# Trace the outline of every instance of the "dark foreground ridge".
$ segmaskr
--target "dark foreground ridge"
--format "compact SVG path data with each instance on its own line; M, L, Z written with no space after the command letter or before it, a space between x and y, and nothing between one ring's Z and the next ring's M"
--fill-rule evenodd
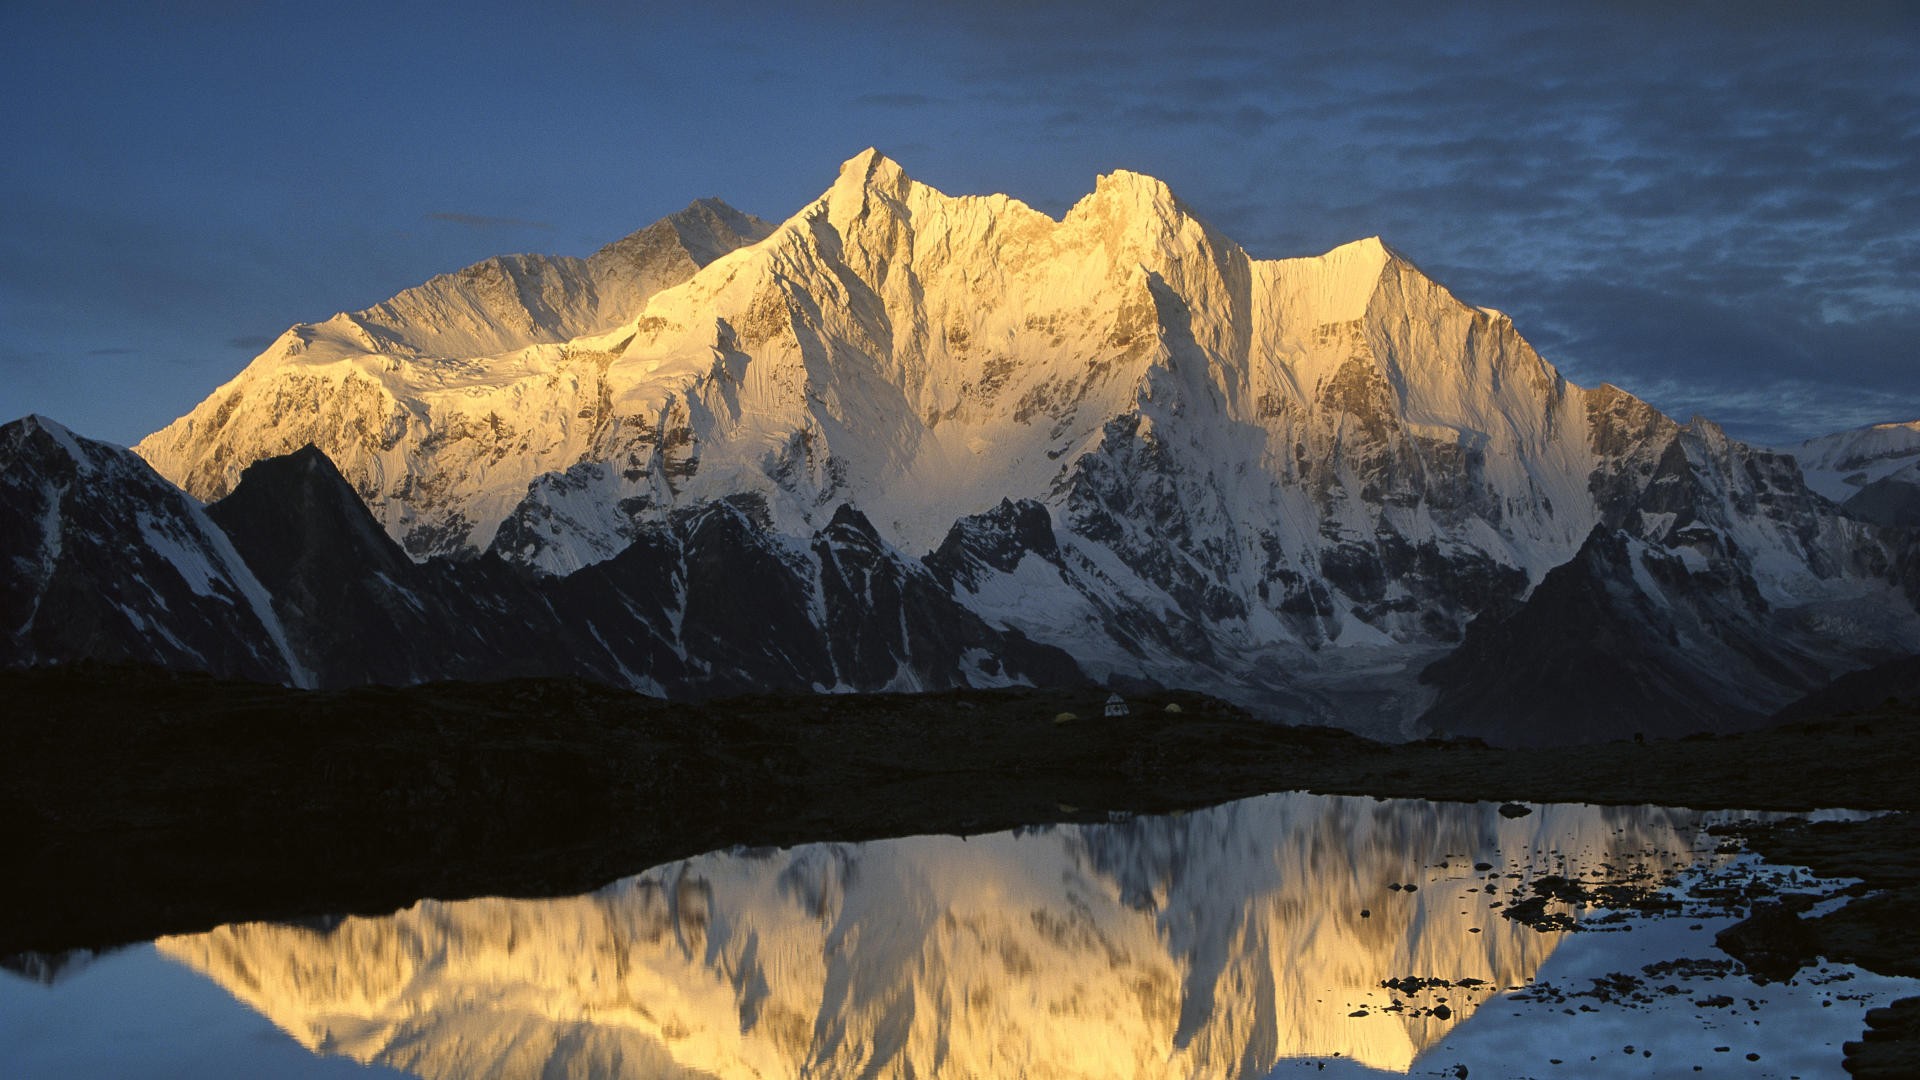
M102 946L237 921L394 910L425 896L568 895L673 859L716 849L935 833L977 833L1042 822L1104 820L1111 811L1160 812L1282 790L1512 803L1583 802L1781 810L1920 808L1907 763L1920 758L1920 709L1899 702L1740 734L1505 751L1467 740L1386 745L1333 729L1271 725L1203 695L1167 691L1136 697L1126 717L1103 716L1104 691L1019 689L911 694L758 696L695 704L668 703L569 678L310 692L136 667L84 666L0 673L7 753L0 756L0 828L14 842L13 885L0 896L0 956ZM1751 841L1773 858L1866 879L1870 897L1807 925L1816 952L1891 973L1920 975L1920 826L1902 813L1865 824L1758 830Z

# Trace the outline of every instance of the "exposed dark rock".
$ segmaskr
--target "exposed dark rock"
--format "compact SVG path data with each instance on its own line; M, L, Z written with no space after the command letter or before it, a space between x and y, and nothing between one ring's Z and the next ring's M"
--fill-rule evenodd
M269 592L290 641L316 685L395 684L451 678L485 678L544 671L610 677L612 664L593 664L595 650L549 618L501 617L508 612L544 613L545 606L534 584L489 557L457 564L438 559L417 565L394 543L324 454L310 445L293 454L253 463L230 494L207 509Z
M199 506L127 450L75 436L56 423L32 416L0 427L0 627L0 666L66 663L86 657L218 672L277 684L296 678L292 660L278 639L266 594L224 535Z
M1907 1080L1920 1074L1920 998L1905 998L1868 1012L1866 1016L1867 1029L1860 1040L1845 1042L1843 1066L1849 1075L1865 1080Z
M1470 625L1460 648L1428 667L1420 677L1440 691L1423 720L1437 730L1483 737L1498 745L1537 745L1549 742L1593 742L1666 733L1737 730L1757 726L1770 713L1827 680L1833 656L1813 651L1755 593L1751 576L1731 559L1688 559L1604 525L1595 529L1572 561L1551 571L1524 603L1502 616L1484 617Z
M1011 501L1003 499L995 509L957 521L940 546L924 559L928 567L950 588L957 582L971 586L978 583L977 567L987 567L1003 573L1012 572L1029 553L1058 564L1060 554L1047 507L1032 500Z
M1844 675L1780 710L1773 718L1776 722L1813 719L1861 712L1890 705L1920 706L1920 655L1900 658Z
M1816 959L1816 945L1812 934L1799 915L1812 903L1808 897L1788 897L1757 903L1748 918L1719 932L1714 939L1717 946L1740 961L1758 982L1785 981Z
M662 523L637 527L626 551L561 579L538 577L493 555L415 563L391 540L327 457L313 447L253 464L229 495L204 512L129 453L21 421L0 436L15 453L5 481L18 490L0 517L0 546L37 573L10 578L0 606L18 627L4 660L15 665L51 659L141 660L175 668L327 687L564 674L676 696L781 690L939 689L973 681L1078 684L1084 677L1067 654L989 625L957 602L932 570L886 545L862 515L846 506L807 544L776 534L764 499L745 494L677 511ZM1044 534L1030 521L1020 526L1037 543Z
M1909 469L1866 485L1841 503L1841 511L1857 519L1882 526L1908 529L1920 528L1920 471Z

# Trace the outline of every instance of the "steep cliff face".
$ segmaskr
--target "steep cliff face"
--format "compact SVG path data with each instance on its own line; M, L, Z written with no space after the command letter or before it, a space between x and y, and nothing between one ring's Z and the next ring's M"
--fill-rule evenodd
M661 1076L1260 1077L1286 1058L1346 1056L1370 1067L1401 1072L1495 991L1527 982L1561 938L1499 917L1492 904L1537 875L1602 863L1661 871L1692 844L1689 812L1552 806L1515 822L1488 805L1380 804L1370 800L1281 794L1169 818L960 838L940 837L711 855L658 868L584 897L550 901L426 902L387 918L349 918L324 929L253 923L159 942L160 951L207 974L310 1048L429 1076L596 1075L617 1065ZM1382 986L1411 976L1461 985L1409 992Z
M1807 488L1792 458L1734 442L1704 419L1681 427L1621 394L1595 415L1596 449L1632 446L1593 478L1607 512L1572 560L1552 570L1523 603L1487 613L1468 630L1463 645L1422 672L1439 695L1422 720L1441 730L1507 744L1601 741L1633 735L1751 726L1844 671L1913 653L1914 536L1836 514L1830 503Z

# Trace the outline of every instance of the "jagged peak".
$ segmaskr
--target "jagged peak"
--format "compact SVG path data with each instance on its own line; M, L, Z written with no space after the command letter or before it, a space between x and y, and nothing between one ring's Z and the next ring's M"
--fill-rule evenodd
M1123 222L1158 222L1161 229L1176 226L1183 220L1199 221L1198 215L1176 195L1166 183L1151 175L1123 169L1097 175L1093 191L1082 198L1068 211L1067 218L1105 217Z
M1334 264L1349 272L1357 272L1376 277L1395 264L1418 271L1418 267L1379 236L1374 235L1339 245L1317 257L1318 261Z
M835 181L815 207L824 206L828 221L842 229L866 214L876 205L903 204L917 184L909 178L900 165L872 147L843 162ZM810 215L804 210L801 219Z
M667 216L666 220L676 220L713 215L725 217L736 215L753 217L727 203L723 198L716 196L693 199L685 208Z
M316 496L323 505L333 505L360 533L380 536L382 545L393 545L395 558L405 561L400 549L388 536L329 455L311 442L289 453L260 459L246 466L233 490L213 505L230 511L241 506L273 506L279 514L303 505L311 507Z
M264 458L249 464L242 472L241 484L245 484L249 478L290 470L297 473L335 478L344 486L346 482L330 457L314 443L309 442L286 454Z
M89 456L82 445L82 438L60 423L39 413L31 413L12 422L0 427L0 439L17 448L22 441L37 433L45 435L66 455L84 470L92 468ZM91 444L95 440L85 440Z
M1177 202L1176 198L1168 185L1163 181L1150 175L1126 169L1117 169L1108 173L1097 175L1094 196L1119 197L1148 202Z
M1384 261L1405 258L1378 235L1373 235L1351 241L1336 247L1327 254L1331 255L1340 252L1350 252L1354 254L1378 258Z
M4 426L8 428L21 427L26 430L41 430L57 438L70 439L76 438L71 430L53 419L37 413L30 413Z
M870 146L847 160L841 165L835 186L850 185L860 187L880 187L890 189L904 182L912 183L901 165L877 149Z
M849 501L840 503L836 508L828 525L815 534L820 537L837 536L844 538L850 533L875 546L881 546L883 542L878 532L867 515Z
M685 207L597 250L589 259L596 262L619 257L637 258L662 246L678 246L696 266L704 267L739 246L764 240L773 230L774 225L756 216L739 210L716 196L694 200Z

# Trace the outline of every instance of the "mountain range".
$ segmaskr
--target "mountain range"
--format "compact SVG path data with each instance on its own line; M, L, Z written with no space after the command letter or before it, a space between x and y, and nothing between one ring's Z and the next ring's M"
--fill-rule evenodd
M1749 447L1700 417L1682 425L1620 388L1574 386L1529 346L1506 315L1461 301L1376 237L1303 259L1254 259L1149 176L1116 171L1057 220L1007 196L948 197L872 150L850 159L824 195L776 226L706 199L584 259L508 256L445 275L372 308L294 327L191 412L125 452L32 417L4 428L7 664L110 655L311 686L568 672L669 696L755 689L852 690L1036 681L1154 682L1205 689L1279 718L1328 722L1391 738L1434 730L1521 743L1750 724L1844 672L1920 652L1920 424L1883 425L1786 448Z

